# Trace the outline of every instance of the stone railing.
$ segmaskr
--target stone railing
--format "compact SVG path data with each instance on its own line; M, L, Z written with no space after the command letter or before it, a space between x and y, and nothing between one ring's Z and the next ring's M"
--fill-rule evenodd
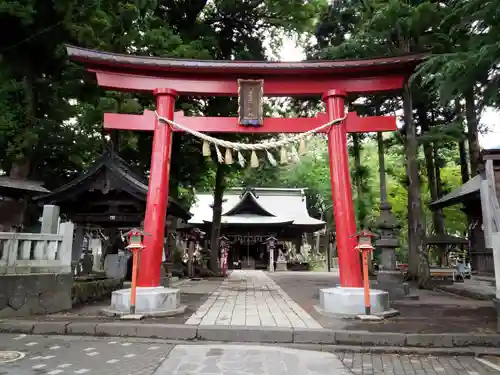
M74 223L62 223L59 228L59 234L28 233L0 232L0 275L47 273L71 273L71 263Z

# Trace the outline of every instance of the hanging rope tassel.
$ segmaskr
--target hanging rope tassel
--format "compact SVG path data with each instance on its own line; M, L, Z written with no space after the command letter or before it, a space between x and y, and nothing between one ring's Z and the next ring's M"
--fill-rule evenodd
M266 150L267 157L269 161L270 164L274 166L278 165L277 164L277 162L272 153L268 150Z
M218 162L221 164L225 163L224 162L224 158L218 146L217 145L215 146Z
M212 155L211 154L210 143L207 141L203 141L202 149L202 153L204 157L208 157Z
M226 148L225 155L225 164L229 165L233 164L233 162L232 149L228 148Z
M286 148L283 145L280 150L280 163L282 164L286 164L287 162L288 157Z
M244 168L246 164L246 161L244 157L240 151L238 150L237 152L238 162L241 167Z
M256 150L252 150L251 156L250 163L251 168L258 168L259 166L259 160L255 151Z
M303 137L300 141L299 146L299 155L302 156L306 154L307 152L306 142L304 138Z

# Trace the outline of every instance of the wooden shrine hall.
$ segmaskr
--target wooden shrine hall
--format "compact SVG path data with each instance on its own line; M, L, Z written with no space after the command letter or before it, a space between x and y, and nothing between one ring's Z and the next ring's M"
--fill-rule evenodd
M281 241L289 241L295 243L296 250L300 251L303 233L312 233L324 228L325 222L309 216L307 209L304 189L274 188L240 188L228 189L224 194L223 201L221 223L221 234L231 240L231 250L229 256L229 267L244 268L259 268L266 269L268 264L268 256L265 242L267 238L274 237ZM198 193L196 197L196 201L190 210L194 215L187 223L206 232L211 230L213 211L213 193Z
M144 219L145 205L148 189L146 178L136 171L112 150L108 147L103 155L84 173L68 183L50 193L36 197L34 201L40 204L52 204L60 206L61 212L68 219L79 225L85 226L90 225L108 228L139 227ZM187 221L192 215L177 202L169 196L167 214Z

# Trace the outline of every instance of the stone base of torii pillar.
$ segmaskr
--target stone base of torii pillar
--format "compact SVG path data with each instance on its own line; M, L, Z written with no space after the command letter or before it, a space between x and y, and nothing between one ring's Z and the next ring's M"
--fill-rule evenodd
M334 287L319 290L320 303L316 310L322 313L336 315L356 316L365 314L364 293L364 288L346 287ZM370 294L371 314L377 316L383 317L397 315L397 311L390 308L389 294L385 291L374 289L370 289Z
M160 287L137 287L136 292L136 305L135 314L144 316L161 317L171 316L184 313L187 307L186 305L181 305L180 300L180 289ZM112 292L111 304L109 308L105 308L100 311L105 315L110 316L124 316L130 314L130 302L131 288L118 290Z

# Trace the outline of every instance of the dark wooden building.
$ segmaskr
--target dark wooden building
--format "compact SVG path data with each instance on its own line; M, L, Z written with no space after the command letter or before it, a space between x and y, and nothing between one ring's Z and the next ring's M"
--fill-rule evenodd
M13 231L11 230L21 231L24 226L32 226L38 223L39 211L35 205L31 204L31 197L45 193L50 191L43 187L41 182L39 182L5 176L0 176L0 232L5 231Z
M500 145L492 148L486 149L482 151L483 164L480 173L464 184L453 191L430 204L430 209L433 210L439 209L457 204L463 204L463 210L473 219L468 228L469 250L470 260L473 271L480 273L493 274L494 270L493 255L491 245L491 241L488 237L488 232L485 233L485 222L484 203L481 199L481 187L484 180L486 182L488 173L485 166L489 163L491 163L494 182L493 190L497 200L500 200Z
M61 214L75 223L81 225L91 225L106 228L115 227L132 227L139 226L144 218L148 187L146 179L109 148L87 171L65 185L47 194L39 196L33 199L40 204L52 204L60 206ZM181 206L178 202L169 197L167 212L170 216L187 220L191 217L188 211Z

